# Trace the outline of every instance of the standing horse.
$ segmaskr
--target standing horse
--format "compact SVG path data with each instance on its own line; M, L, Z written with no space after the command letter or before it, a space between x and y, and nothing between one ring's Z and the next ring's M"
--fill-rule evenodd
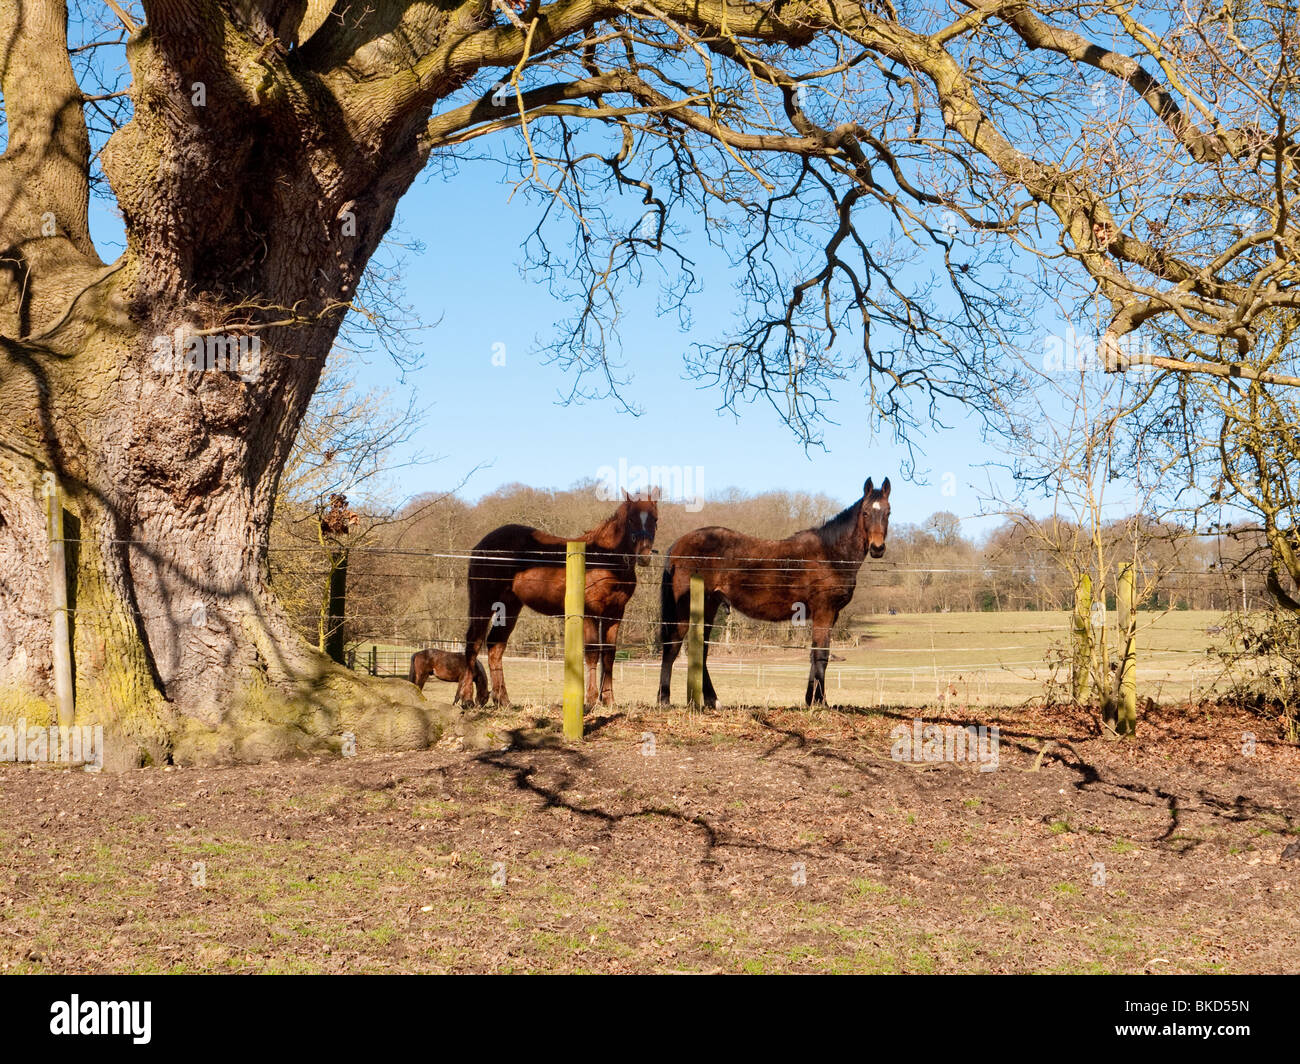
M767 621L803 620L812 625L811 664L805 703L825 702L825 677L831 628L854 594L858 572L868 552L874 559L883 556L888 528L890 483L887 477L880 488L874 490L871 478L866 481L862 498L820 527L802 531L782 540L759 539L721 527L698 528L677 540L669 550L662 581L660 630L663 653L658 699L661 704L669 703L672 665L681 648L689 621L689 586L692 575L702 575L704 582L705 637L703 691L706 707L716 707L717 697L707 667L708 637L718 610L724 602L745 615Z
M500 706L510 705L501 667L504 649L524 605L547 616L563 616L566 581L566 539L525 525L502 525L482 539L473 549L468 572L469 620L465 650L465 665L472 668L486 640L493 702ZM605 522L576 538L587 543L584 618L584 638L587 673L586 702L594 705L597 697L597 663L601 666L600 700L608 706L613 700L613 668L619 627L627 604L636 589L636 567L649 565L657 523L657 488L644 498L629 496ZM468 705L470 692L468 672L462 678L457 700Z
M408 677L421 691L430 676L445 681L459 683L465 673L465 660L463 654L448 651L424 649L412 655ZM477 704L482 705L487 702L488 688L487 675L481 662L475 662L473 677Z

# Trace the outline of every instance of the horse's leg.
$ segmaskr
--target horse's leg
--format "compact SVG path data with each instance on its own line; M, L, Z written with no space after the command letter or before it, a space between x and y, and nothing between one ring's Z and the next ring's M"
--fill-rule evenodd
M585 701L587 706L594 706L597 701L597 671L600 655L600 634L603 619L588 617L584 619L584 653L587 677Z
M474 683L477 705L482 706L487 704L489 688L487 674L482 662L476 660L474 668Z
M600 699L604 705L613 705L613 673L616 656L617 640L621 617L605 618L602 633Z
M661 672L657 698L658 704L665 705L670 704L670 691L672 667L675 660L680 651L683 632L683 627L678 619L681 615L678 609L673 586L673 571L670 567L665 569L661 585L661 604L660 637L662 656Z
M714 622L722 601L720 597L706 597L705 606L703 659L703 695L705 708L714 709L717 704L717 696L707 666L708 651Z
M825 676L829 655L830 633L834 618L814 620L812 632L812 649L810 654L811 662L806 698L806 705L825 704Z
M471 616L467 630L464 657L464 668L457 691L456 702L465 706L472 705L472 681L478 656L482 649L487 635L490 618Z
M471 560L468 571L469 615L464 654L464 670L460 678L455 701L462 706L472 705L472 687L478 656L483 647L493 615L490 604L496 597L495 592L499 585L495 581L489 582L476 567L476 560Z
M683 605L685 600L677 603L677 619L670 625L664 625L662 629L666 636L662 639L663 645L663 655L658 696L658 703L662 705L670 704L670 693L672 669L676 660L683 648L689 623L687 607Z
M504 625L491 625L487 637L488 653L492 692L492 702L499 707L508 708L511 703L505 686L502 663L507 642L518 620L522 604L512 593L502 595L499 600L505 608L506 621Z
M682 648L684 635L684 625L676 621L673 626L675 638L663 641L660 679L657 700L660 705L670 705L670 690L673 665Z

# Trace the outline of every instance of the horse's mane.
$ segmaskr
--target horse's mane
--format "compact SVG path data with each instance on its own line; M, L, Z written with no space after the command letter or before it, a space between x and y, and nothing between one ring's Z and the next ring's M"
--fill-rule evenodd
M590 545L609 550L617 548L622 542L626 524L626 512L629 504L625 501L619 505L617 510L597 526L583 534L582 539Z
M830 518L820 526L809 530L819 536L823 543L829 546L839 543L856 529L864 499L859 499L838 514Z

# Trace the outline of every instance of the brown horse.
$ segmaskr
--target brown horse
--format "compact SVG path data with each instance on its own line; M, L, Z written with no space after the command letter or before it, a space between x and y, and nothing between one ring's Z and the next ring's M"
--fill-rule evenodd
M465 664L473 667L486 640L494 704L509 706L502 670L503 651L524 605L550 617L564 615L566 539L524 525L505 525L488 534L474 548L469 566L469 624L466 637ZM613 703L613 668L619 627L627 604L636 589L636 567L649 565L657 524L657 488L644 498L627 496L615 513L594 529L572 538L586 542L586 568L584 638L587 673L586 702L594 705L597 695L597 663L601 666L600 699L606 705ZM462 677L458 700L469 704L468 672Z
M689 622L689 586L691 575L702 575L704 582L705 659L703 689L706 707L716 707L717 697L707 669L708 637L718 610L724 602L745 615L763 620L812 625L811 664L805 703L825 702L825 678L831 627L854 594L858 572L868 552L874 559L884 555L890 510L888 477L876 491L870 478L865 482L863 497L820 527L799 532L783 540L763 540L720 527L700 528L678 539L669 550L662 581L660 633L663 651L658 702L669 703L672 665L681 648Z
M421 691L430 676L445 681L459 683L465 673L465 659L463 654L449 651L425 649L417 652L412 656L408 677ZM487 700L488 688L487 675L481 662L474 662L473 679L478 705L484 705Z

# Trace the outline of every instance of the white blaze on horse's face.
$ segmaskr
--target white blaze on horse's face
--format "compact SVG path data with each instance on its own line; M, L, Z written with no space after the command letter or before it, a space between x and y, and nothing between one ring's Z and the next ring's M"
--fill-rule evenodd
M650 508L641 508L632 516L630 521L637 564L643 567L650 565L655 534L657 527L657 507L652 502Z
M888 477L884 480L880 489L874 491L870 477L865 483L861 518L865 529L868 552L873 559L884 556L890 510L889 498L890 484Z

